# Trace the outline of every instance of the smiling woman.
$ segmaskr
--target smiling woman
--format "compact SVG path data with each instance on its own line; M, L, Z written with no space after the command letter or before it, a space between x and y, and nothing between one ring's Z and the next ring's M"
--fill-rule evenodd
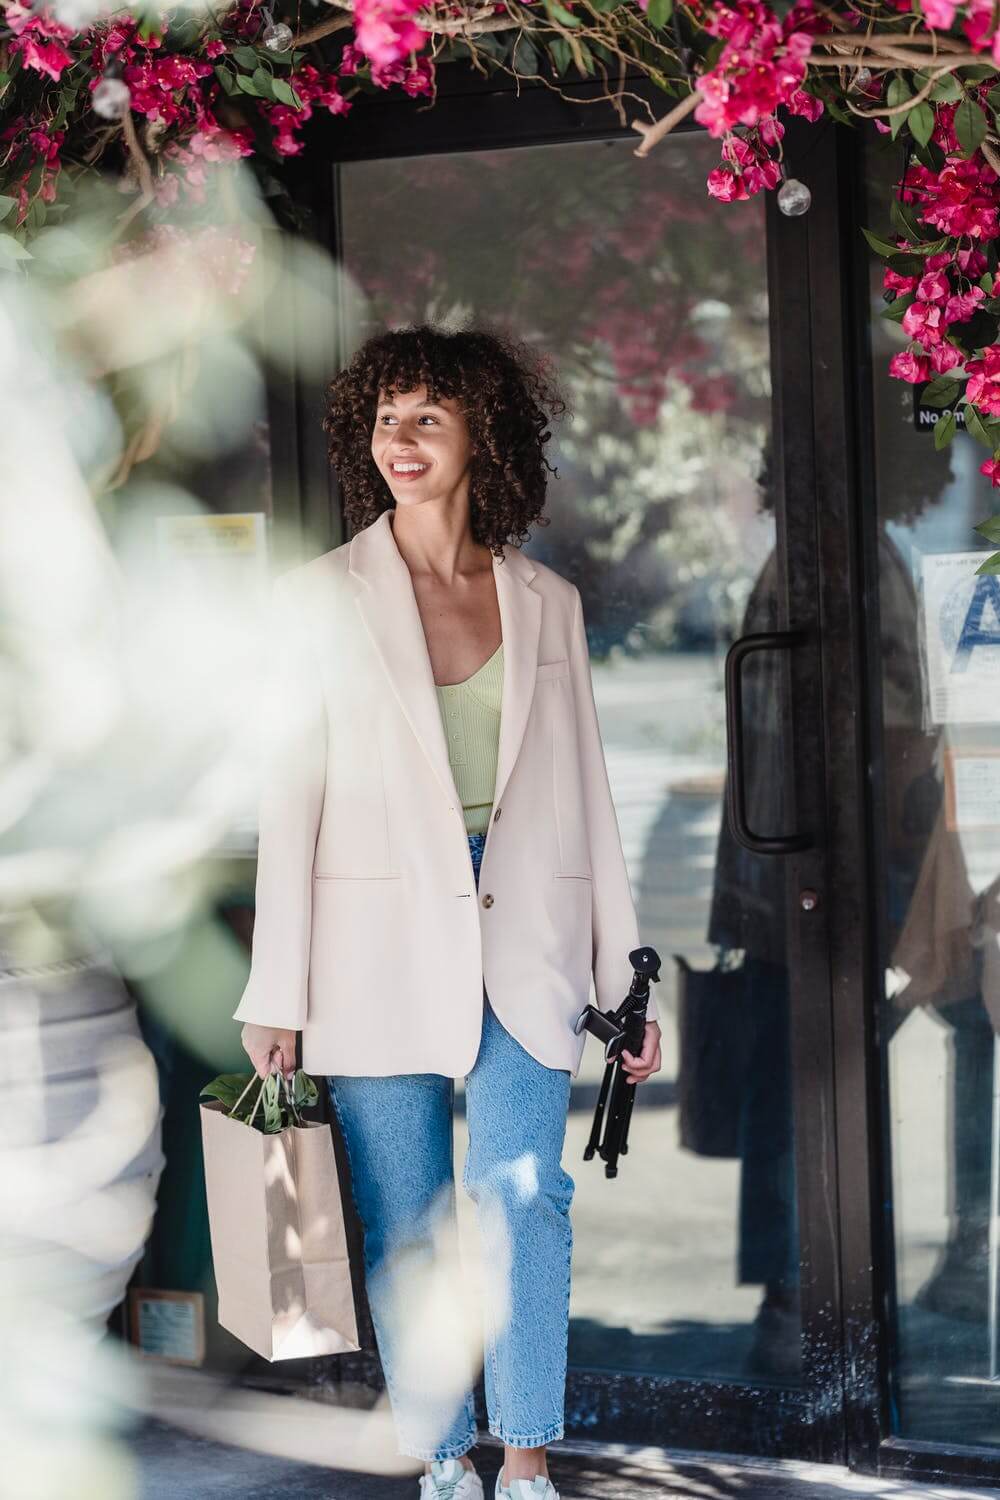
M422 495L430 488L440 495L469 475L471 536L499 556L503 543L527 541L530 526L549 524L543 516L548 472L556 473L544 459L543 448L550 440L549 421L567 410L550 372L548 359L480 321L476 329L452 333L422 324L370 339L329 386L325 420L329 458L340 482L346 523L352 532L362 529L404 494ZM397 470L393 465L426 464L422 471Z

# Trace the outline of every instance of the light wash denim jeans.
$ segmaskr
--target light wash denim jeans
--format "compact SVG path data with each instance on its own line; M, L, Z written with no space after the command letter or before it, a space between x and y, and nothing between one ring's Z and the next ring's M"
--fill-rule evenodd
M545 1067L520 1046L494 1015L484 991L482 1047L464 1085L469 1141L462 1186L475 1203L482 1251L484 1384L490 1433L512 1447L538 1447L563 1437L572 1240L569 1210L576 1183L561 1165L570 1093L570 1072ZM400 1365L399 1346L404 1330L394 1316L394 1272L430 1262L443 1244L458 1257L452 1126L455 1080L435 1072L381 1077L330 1076L326 1082L346 1146L356 1207L363 1226L367 1292L400 1452L425 1461L461 1456L477 1443L475 1408L470 1382L449 1400L434 1394L434 1369ZM485 835L468 835L477 887Z

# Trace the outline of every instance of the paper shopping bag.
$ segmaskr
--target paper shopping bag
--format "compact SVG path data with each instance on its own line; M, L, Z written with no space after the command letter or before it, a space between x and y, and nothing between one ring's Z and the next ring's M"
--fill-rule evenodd
M341 1194L331 1132L328 1125L306 1120L268 1134L230 1115L224 1102L214 1100L200 1105L211 1244L219 1298L219 1323L257 1353L271 1361L352 1352L360 1348Z

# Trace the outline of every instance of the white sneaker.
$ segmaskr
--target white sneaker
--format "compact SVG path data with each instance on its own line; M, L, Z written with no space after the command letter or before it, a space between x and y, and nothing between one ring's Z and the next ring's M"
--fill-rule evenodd
M495 1500L560 1500L559 1494L549 1479L539 1473L532 1480L522 1479L512 1480L509 1486L505 1487L501 1484L503 1468L497 1474L495 1493Z
M432 1461L430 1473L423 1474L420 1478L420 1500L483 1500L484 1493L481 1479L476 1472L465 1468L458 1458Z

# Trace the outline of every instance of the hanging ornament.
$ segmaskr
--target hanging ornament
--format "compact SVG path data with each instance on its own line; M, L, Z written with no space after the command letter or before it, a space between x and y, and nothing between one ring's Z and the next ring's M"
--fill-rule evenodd
M872 79L872 74L870 69L865 66L858 68L850 84L851 90L857 92L866 92L870 86Z
M294 34L289 26L283 22L275 22L271 10L264 6L263 13L267 23L261 34L261 41L272 51L278 53L288 51L292 46L294 39Z
M778 191L777 198L778 207L783 214L789 217L796 217L805 214L811 205L811 192L805 184L795 178L787 178Z
M123 118L130 105L130 91L123 79L105 75L95 87L92 96L92 108L97 115L108 120L118 120Z

